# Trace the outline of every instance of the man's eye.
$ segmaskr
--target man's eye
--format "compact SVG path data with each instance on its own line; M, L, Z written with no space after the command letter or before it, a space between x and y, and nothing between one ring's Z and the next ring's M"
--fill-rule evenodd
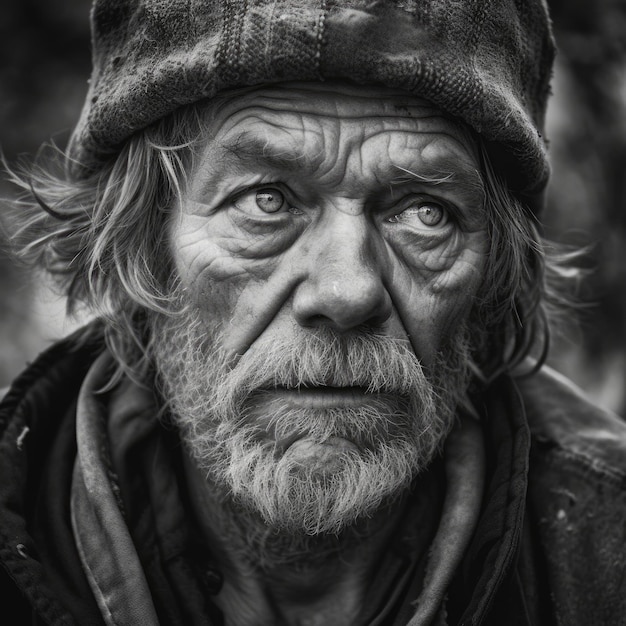
M255 199L257 206L267 213L275 213L284 207L285 201L284 195L279 190L271 188L267 188L256 191L256 195Z
M274 214L286 212L296 215L300 215L304 212L298 208L293 206L287 198L284 192L275 187L262 187L260 188L250 189L237 196L233 203L239 210L250 215L259 215L259 211L265 214Z
M290 207L284 195L279 189L272 187L264 187L266 188L254 189L249 191L241 195L234 201L234 205L241 210L250 213L258 212L259 209L265 213L271 214L286 210Z
M388 221L392 222L414 224L418 222L430 228L445 226L449 218L448 212L442 205L435 202L422 202L410 206L401 212L390 217Z

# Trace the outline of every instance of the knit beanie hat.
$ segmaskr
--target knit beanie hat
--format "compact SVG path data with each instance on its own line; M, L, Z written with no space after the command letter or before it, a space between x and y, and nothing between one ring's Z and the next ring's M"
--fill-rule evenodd
M543 131L554 50L551 26L545 0L95 0L91 14L93 71L85 105L69 146L69 156L77 162L78 175L91 171L112 156L127 138L182 106L209 98L225 89L287 81L320 81L337 79L401 89L428 100L475 130L487 143L494 165L505 177L511 189L535 208L550 174Z

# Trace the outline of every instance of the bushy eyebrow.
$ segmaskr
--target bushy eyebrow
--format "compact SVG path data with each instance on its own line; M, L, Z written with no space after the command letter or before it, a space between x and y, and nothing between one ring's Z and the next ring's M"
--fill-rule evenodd
M263 165L271 169L293 172L301 171L308 161L306 156L294 148L283 146L277 146L268 141L248 132L243 132L232 139L222 144L221 149L224 155L232 157L243 167Z
M469 199L484 198L485 192L484 181L478 170L471 170L465 167L460 171L451 167L446 167L445 170L441 169L428 168L428 171L419 172L414 172L400 166L394 166L400 173L389 181L391 186L414 182L422 183L431 186L438 186L452 190L464 197Z
M411 182L416 181L434 185L444 184L453 180L455 175L451 172L444 173L435 172L428 174L421 174L400 166L393 166L402 173L394 177L390 182L392 184L401 184L405 182Z

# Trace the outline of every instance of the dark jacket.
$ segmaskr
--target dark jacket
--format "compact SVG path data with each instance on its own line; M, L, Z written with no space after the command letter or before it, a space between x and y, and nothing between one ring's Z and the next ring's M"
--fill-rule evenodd
M626 624L626 426L620 418L594 406L570 383L545 369L528 379L499 378L483 396L481 410L487 450L487 483L480 521L447 597L447 624L594 626ZM0 593L4 624L74 624L86 626L104 623L82 569L72 534L69 507L70 485L76 451L74 417L78 390L94 358L104 349L97 325L80 344L72 336L44 352L15 382L0 406ZM388 624L405 625L412 612L411 601L419 591L407 586ZM218 611L212 611L211 624L222 623ZM177 619L161 619L168 626Z

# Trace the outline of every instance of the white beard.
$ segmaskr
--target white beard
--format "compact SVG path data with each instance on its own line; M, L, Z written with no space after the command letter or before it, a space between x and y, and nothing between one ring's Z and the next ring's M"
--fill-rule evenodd
M195 462L222 499L247 513L260 517L272 532L290 535L338 534L404 493L417 474L430 464L452 426L457 403L467 388L469 358L465 333L459 333L445 357L440 358L429 381L407 341L398 341L368 329L340 334L325 328L294 330L294 335L254 343L233 367L221 352L219 333L210 334L198 311L192 310L176 316L155 318L152 324L154 360L170 414ZM369 401L359 406L308 409L264 398L276 387L296 388L300 386L313 387L327 385L367 388ZM338 437L355 444L333 454L330 462L303 464L275 442L303 437L315 445Z

